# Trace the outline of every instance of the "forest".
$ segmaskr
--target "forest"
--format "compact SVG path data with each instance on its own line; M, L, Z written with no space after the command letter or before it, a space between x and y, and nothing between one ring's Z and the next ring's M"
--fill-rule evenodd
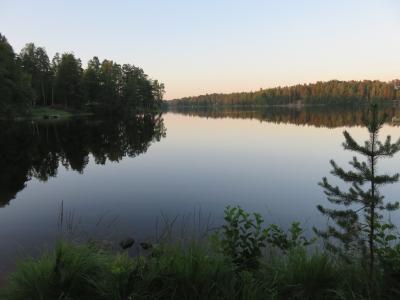
M19 54L15 53L5 36L0 33L0 118L11 118L29 115L36 107L55 107L67 110L78 111L86 111L108 113L117 113L129 111L140 111L157 109L161 105L164 92L164 85L157 80L153 80L139 67L129 64L121 65L111 60L105 59L101 61L95 56L87 62L87 67L83 69L81 60L72 53L56 53L51 61L44 47L39 47L32 43L26 44Z
M179 99L175 99L168 102L169 106L204 106L235 105L239 106L248 105L260 106L269 105L301 105L305 104L309 105L318 104L354 104L365 103L370 100L381 101L385 101L400 100L400 80L396 80L385 82L377 80L349 81L345 81L333 80L325 82L320 81L315 83L262 89L252 92L244 92L225 94L219 93L209 94L192 97L186 97Z

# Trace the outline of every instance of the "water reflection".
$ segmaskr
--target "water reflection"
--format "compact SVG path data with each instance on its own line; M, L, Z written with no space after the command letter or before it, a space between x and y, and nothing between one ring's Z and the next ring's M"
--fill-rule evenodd
M189 107L185 108L179 107L172 107L170 111L190 116L196 116L209 118L254 119L278 124L282 123L285 124L308 125L319 127L325 127L329 128L358 126L363 124L362 117L368 107L344 106L314 106L312 107L270 107L266 108L246 107L221 107L217 108L203 107ZM399 116L399 107L394 106L381 107L381 111L388 115L388 120Z
M105 119L100 120L92 119L75 119L67 121L49 122L21 122L1 124L2 128L0 132L0 188L0 207L7 205L11 199L15 198L16 194L24 188L26 183L33 177L45 182L51 177L57 176L58 169L60 164L66 168L82 173L89 162L90 153L97 164L105 164L107 160L112 161L120 161L124 156L134 157L146 152L152 143L166 136L166 129L161 115L146 114L135 116L125 120Z

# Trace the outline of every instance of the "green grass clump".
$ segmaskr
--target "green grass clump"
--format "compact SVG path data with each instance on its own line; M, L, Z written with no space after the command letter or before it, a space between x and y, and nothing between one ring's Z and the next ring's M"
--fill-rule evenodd
M265 296L273 293L268 286L260 282L250 273L236 273L234 264L227 258L199 245L182 246L178 245L168 246L153 250L149 256L130 257L125 253L113 253L104 251L89 244L85 245L78 245L68 242L59 242L53 252L46 252L38 259L26 259L19 264L16 272L11 275L7 286L2 294L3 299L18 300L35 299L107 299L111 300L134 299L258 299L261 295Z
M177 245L173 246L167 246L154 250L152 254L146 257L142 256L131 258L123 254L117 254L111 268L102 281L93 282L99 299L111 299L115 300L130 299L261 299L269 299L266 295L274 293L269 286L261 283L249 273L237 273L235 265L226 257L213 252L203 246L196 244L186 246Z
M179 244L154 247L148 254L131 257L125 252L108 252L90 244L78 245L70 242L60 241L53 251L45 252L39 259L26 259L19 264L16 272L10 276L8 285L4 290L1 299L17 300L38 299L91 299L95 300L154 299L363 299L362 269L344 270L345 266L335 262L332 258L322 253L308 254L304 248L295 249L284 255L275 257L268 261L263 260L258 269L242 270L227 256L215 251L206 244L194 244L184 246Z
M73 116L74 115L70 112L65 110L55 108L47 107L38 107L32 109L31 114L32 118L38 119L47 118L55 118L53 117L60 118L65 118Z
M106 271L108 263L109 257L105 254L89 245L77 245L65 242L59 242L53 251L44 253L40 258L36 259L30 258L20 262L15 273L10 276L9 283L4 292L5 299L15 300L40 299L91 299L94 292L93 288L88 282L89 277L93 281L97 280L103 277L102 272Z
M339 289L338 283L339 269L328 255L316 252L308 255L304 248L299 248L291 251L285 256L280 256L276 258L271 262L270 266L266 268L270 276L274 276L277 288L281 298L300 299L332 299L332 291Z
M54 107L49 107L45 106L47 107L36 107L32 109L30 114L30 118L37 120L42 119L64 119L76 116L81 116L90 115L91 113L83 111L66 110L62 108Z

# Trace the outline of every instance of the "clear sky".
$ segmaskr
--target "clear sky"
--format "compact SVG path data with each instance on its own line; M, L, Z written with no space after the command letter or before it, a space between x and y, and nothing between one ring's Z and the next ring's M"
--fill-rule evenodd
M0 0L0 32L6 36L17 53L28 42L33 42L39 46L44 46L51 57L56 52L73 51L85 63L93 56L112 59L120 63L132 63L143 68L148 75L166 83L166 99L208 93L258 90L260 88L333 79L374 79L389 80L400 77L400 0L311 0L307 1L227 0L134 0L118 1L82 0L12 1Z

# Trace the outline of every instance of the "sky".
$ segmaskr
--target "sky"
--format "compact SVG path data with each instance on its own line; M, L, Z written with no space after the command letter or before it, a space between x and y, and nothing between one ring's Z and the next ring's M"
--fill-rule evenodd
M400 1L396 0L306 0L302 1L234 0L125 0L103 1L99 0L31 1L0 0L0 32L6 36L17 53L28 42L33 42L38 46L44 46L51 58L56 52L72 52L81 59L84 65L94 56L104 59L111 59L121 64L130 63L143 68L149 76L164 83L166 87L165 99L171 99L208 93L250 91L270 87L335 79L346 80L378 79L387 81L400 77Z

